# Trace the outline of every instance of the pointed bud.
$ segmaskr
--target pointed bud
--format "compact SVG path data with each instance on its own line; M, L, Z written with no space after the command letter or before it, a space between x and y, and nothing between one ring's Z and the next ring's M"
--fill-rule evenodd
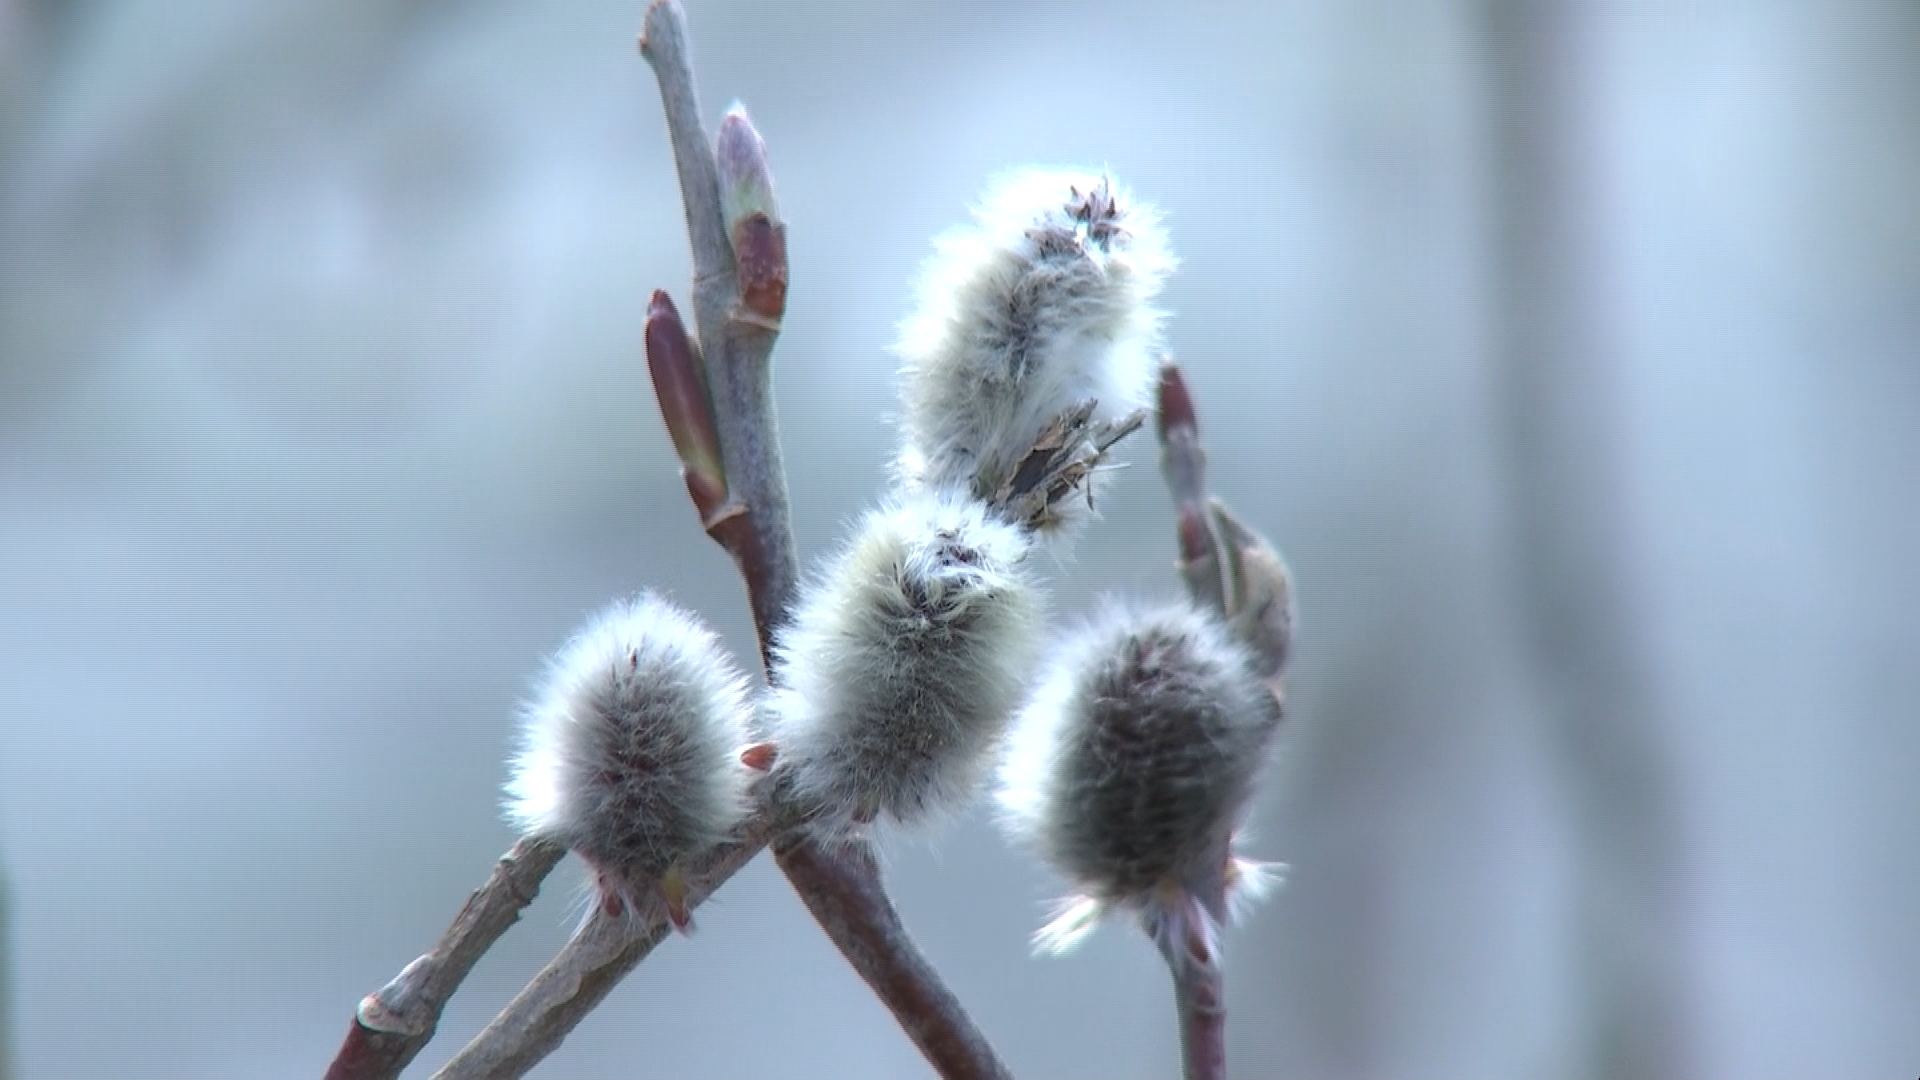
M717 429L702 365L669 294L656 289L649 304L645 329L645 344L650 377L671 440L682 465L683 480L705 526L726 503L727 485Z
M1059 650L1017 718L1001 770L999 795L1003 824L1072 883L1075 892L1035 940L1053 951L1075 944L1110 909L1130 911L1157 937L1201 933L1208 947L1234 901L1259 887L1262 868L1235 855L1232 849L1278 726L1280 709L1258 674L1259 661L1210 614L1185 603L1151 609L1112 605Z
M1163 444L1180 440L1198 444L1197 412L1181 371L1171 360L1162 362L1156 398L1156 433Z
M1011 483L1049 426L1087 400L1095 404L1084 420L1089 431L1110 428L1149 403L1161 314L1152 304L1173 264L1157 215L1105 175L1031 169L1004 175L989 186L970 224L939 237L921 278L913 311L902 324L899 340L903 444L895 469L907 483L965 492L988 500ZM1091 516L1086 497L1060 500L1037 530L1044 536L1064 535ZM1100 477L1089 465L1075 478L1090 497Z
M1291 651L1295 613L1291 577L1280 555L1264 537L1244 524L1218 499L1209 499L1203 507L1180 507L1178 532L1181 557L1177 567L1193 601L1223 616L1234 635L1255 651L1261 676L1275 680L1282 674Z
M740 758L742 764L755 772L764 773L770 771L777 758L777 747L771 742L758 742L743 749Z
M1195 601L1219 611L1224 610L1225 598L1219 540L1209 519L1205 480L1206 455L1199 439L1196 409L1179 367L1169 360L1162 362L1156 409L1156 429L1161 446L1160 464L1162 473L1175 505L1180 571Z
M1210 595L1216 592L1223 597L1222 610L1234 635L1253 649L1261 662L1261 674L1270 679L1280 676L1290 655L1295 621L1295 609L1291 577L1281 557L1264 536L1247 527L1218 499L1209 501L1209 516L1229 564L1221 578L1226 587L1208 585Z
M977 502L931 493L914 493L867 513L852 540L805 589L790 621L780 632L769 713L772 739L780 749L774 776L827 835L883 815L906 824L962 802L975 792L1034 665L1040 621L1038 597L1022 571L1029 544L1023 532L988 515Z
M656 597L644 595L617 602L594 618L554 659L542 690L526 712L522 741L507 787L507 816L524 835L546 837L575 851L591 868L600 903L606 911L684 916L684 883L678 869L725 838L746 813L749 775L738 759L739 748L749 741L748 685L715 636L689 614Z
M735 104L723 117L716 140L716 155L724 218L736 260L736 277L741 293L741 315L771 329L778 329L784 312L788 279L785 226L778 213L764 141L751 122L743 105Z
M1242 522L1220 500L1207 498L1204 472L1206 456L1199 439L1196 408L1179 368L1169 361L1162 364L1157 401L1157 429L1162 448L1161 468L1176 509L1180 574L1193 601L1224 616L1235 635L1257 653L1261 675L1274 680L1282 673L1291 649L1295 615L1292 582L1283 560L1265 537Z

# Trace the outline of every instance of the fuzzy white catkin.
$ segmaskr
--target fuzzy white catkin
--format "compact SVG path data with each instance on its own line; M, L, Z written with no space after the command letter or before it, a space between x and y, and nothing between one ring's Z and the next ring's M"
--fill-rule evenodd
M1001 175L986 188L970 223L939 236L922 272L913 307L899 334L902 445L895 472L905 484L964 490L988 498L1011 474L1049 422L1086 398L1098 401L1090 421L1107 423L1146 406L1154 380L1162 314L1152 305L1174 263L1156 213L1103 173L1028 168ZM1088 516L1084 498L1077 509L1064 505L1060 524L1071 525Z
M922 491L897 495L862 517L851 540L804 589L790 621L778 635L774 683L767 710L781 787L812 813L823 836L884 815L898 823L913 823L963 802L977 790L1036 663L1040 600L1023 567L1031 544L1025 533L990 516L980 503L950 494Z
M1260 866L1232 857L1232 838L1239 829L1279 723L1280 709L1259 675L1259 661L1211 614L1186 603L1148 607L1115 602L1062 646L1018 715L1002 762L998 795L1004 825L1069 881L1079 895L1040 936L1042 946L1069 947L1108 909L1126 909L1148 917L1185 917L1175 898L1197 897L1212 922L1228 917L1215 898L1224 875L1228 898L1261 885Z
M508 819L525 835L546 837L570 848L592 868L603 899L622 901L630 910L649 908L675 865L721 841L746 812L749 775L737 756L750 739L749 685L717 638L693 616L657 596L646 594L614 602L590 620L552 660L542 688L525 712L521 743L506 787Z

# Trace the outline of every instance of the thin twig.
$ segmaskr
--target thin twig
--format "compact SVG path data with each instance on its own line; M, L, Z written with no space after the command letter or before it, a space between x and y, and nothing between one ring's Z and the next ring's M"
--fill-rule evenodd
M770 357L786 301L787 263L784 225L775 219L764 145L742 111L731 112L722 122L716 155L703 134L682 11L674 0L655 0L648 11L640 49L656 73L678 169L694 263L694 310L712 415L724 463L727 506L717 511L700 508L709 533L733 554L745 579L765 662L771 667L772 633L788 612L797 578L797 563L789 525L788 497L771 382ZM797 833L776 856L793 887L830 937L943 1076L955 1080L1008 1076L976 1027L908 936L884 891L875 862L850 851L830 857Z
M799 832L775 844L774 858L823 930L886 1006L939 1075L947 1080L1011 1080L1011 1076L967 1013L908 935L885 891L877 862L865 841L826 846Z
M650 375L702 527L734 558L747 590L764 665L771 666L773 634L789 606L798 576L771 385L770 355L784 305L784 227L761 213L742 230L743 247L754 256L742 268L727 234L718 165L701 123L683 13L673 0L656 0L647 10L638 46L656 76L680 184L693 262L694 311L699 344L695 346L666 292L656 291L649 306L645 336ZM555 957L492 1022L436 1075L448 1079L520 1077L546 1056L668 935L668 923L610 919L596 911ZM773 818L764 810L747 823L736 841L716 850L688 875L687 908L693 910L763 849ZM743 306L742 271L751 277L753 305ZM777 266L769 266L769 252L777 247Z
M1181 555L1177 567L1192 599L1229 616L1237 608L1239 559L1230 535L1226 508L1206 493L1206 448L1200 445L1200 419L1180 368L1165 360L1160 369L1160 391L1153 428L1160 434L1160 472L1173 499ZM1153 935L1173 979L1173 1000L1181 1021L1181 1061L1186 1080L1223 1080L1227 1074L1227 987L1208 937L1208 913L1194 902L1187 919L1179 920L1177 931ZM1213 884L1219 898L1225 896L1225 877Z
M784 304L784 237L780 241L780 288L777 306L745 307L733 245L729 237L714 150L701 126L694 76L687 44L684 15L675 0L654 0L646 14L639 48L656 75L681 187L693 262L693 311L724 466L729 500L740 512L721 515L730 524L724 532L709 531L734 556L746 585L764 658L770 664L772 633L786 615L798 577L798 563L790 531L788 495L772 389L771 354ZM756 283L770 273L756 260L747 267Z
M1277 698L1285 700L1279 678L1291 651L1294 618L1291 577L1277 552L1265 537L1239 519L1224 502L1208 495L1205 479L1206 454L1199 437L1196 409L1179 368L1170 361L1163 363L1158 398L1157 430L1162 444L1161 468L1176 509L1179 558L1176 567L1193 601L1219 612L1237 637L1250 646L1265 664L1265 674Z
M694 503L708 534L734 557L746 585L764 664L771 669L773 636L791 604L798 575L771 383L771 352L784 310L787 275L784 225L774 216L763 145L742 112L731 112L722 123L718 162L702 131L682 12L674 0L656 0L648 9L639 47L656 74L680 180L694 266L695 347L666 294L657 292L649 307L646 338L650 373ZM976 1028L907 936L885 895L872 857L825 858L804 838L784 849L782 865L810 910L944 1076L957 1080L998 1080L1007 1076ZM667 934L666 924L612 918L596 911L558 954L492 1023L436 1075L441 1080L508 1080L522 1076L556 1047ZM788 825L765 803L734 843L724 846L689 875L688 908L696 907L757 854L770 836ZM731 223L724 194L738 204Z
M1194 600L1224 613L1230 608L1232 591L1228 571L1232 561L1208 511L1209 503L1205 477L1206 453L1200 441L1195 407L1181 371L1168 359L1162 366L1156 413L1156 430L1162 445L1161 470L1175 505L1180 558L1178 569Z
M1200 438L1197 411L1181 370L1170 360L1164 360L1157 395L1156 428L1161 444L1161 471L1176 509L1179 556L1176 567L1193 601L1221 613L1229 629L1263 662L1266 683L1282 711L1286 697L1281 679L1292 645L1293 611L1291 578L1278 554L1264 536L1239 520L1223 502L1208 493L1205 474L1206 454ZM1225 1080L1226 1065L1224 973L1212 930L1227 905L1229 844L1214 862L1224 872L1207 880L1188 882L1190 908L1182 918L1148 928L1164 957L1175 986L1185 1080Z
M667 922L641 922L629 917L610 917L597 905L579 931L486 1028L434 1075L436 1080L517 1080L557 1048L563 1040L606 996L670 934ZM750 825L738 840L725 846L688 878L687 907L696 907L756 856L765 845L766 835Z
M1200 439L1197 412L1180 369L1168 359L1163 361L1157 398L1156 430L1162 446L1161 470L1176 510L1179 557L1176 567L1193 600L1231 617L1241 590L1237 572L1240 565L1224 506L1208 496L1205 475L1206 453ZM1185 1080L1224 1080L1226 1073L1225 1036L1225 988L1221 965L1205 934L1207 915L1196 905L1191 917L1180 921L1178 932L1153 934L1174 983ZM1224 878L1211 886L1224 894ZM1273 685L1276 697L1280 696L1277 680Z
M522 840L498 860L488 882L473 893L432 951L418 958L387 984L362 1000L341 1047L326 1074L326 1080L391 1080L402 1072L431 1038L449 998L484 953L506 932L536 895L541 883L562 858L565 850L544 841Z
M1224 980L1221 965L1208 947L1202 922L1188 919L1183 939L1156 938L1173 979L1178 1012L1184 1080L1222 1080L1226 1077Z

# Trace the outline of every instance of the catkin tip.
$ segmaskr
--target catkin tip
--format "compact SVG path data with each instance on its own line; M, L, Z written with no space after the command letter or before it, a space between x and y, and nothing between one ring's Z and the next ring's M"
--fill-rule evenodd
M1002 174L989 183L968 223L937 238L899 337L902 444L895 470L903 484L964 491L990 502L1015 486L1020 469L1032 466L1047 431L1085 402L1092 403L1075 424L1089 432L1112 431L1150 403L1162 314L1153 304L1174 264L1157 214L1106 173L1025 167ZM1047 538L1066 537L1092 516L1091 501L1102 483L1100 453L1085 455L1063 490L1047 500L1052 512L1028 526ZM1067 450L1081 453L1078 439Z

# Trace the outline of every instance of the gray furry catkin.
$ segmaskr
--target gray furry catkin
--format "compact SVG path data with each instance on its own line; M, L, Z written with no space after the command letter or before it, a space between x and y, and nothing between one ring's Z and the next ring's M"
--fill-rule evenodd
M525 835L549 838L578 854L591 869L597 898L608 913L663 914L684 931L689 925L681 875L685 863L725 838L746 813L749 773L738 757L750 738L748 684L715 636L692 615L649 593L616 602L598 614L555 656L539 694L525 712L522 740L506 789L508 819Z
M1056 952L1076 944L1111 909L1132 912L1152 934L1176 934L1192 920L1210 942L1235 905L1258 894L1267 882L1264 866L1238 857L1232 848L1279 724L1281 709L1259 674L1261 663L1214 615L1186 603L1150 607L1113 603L1060 649L1017 718L1001 769L998 797L1005 826L1070 882L1075 893L1036 936L1038 946Z
M1041 617L1039 598L1023 567L1031 542L1022 531L991 516L980 503L949 493L918 491L898 494L864 516L850 541L804 589L790 621L778 634L773 688L767 702L769 735L779 750L774 773L782 789L813 817L817 835L846 833L882 815L908 825L966 800L977 788L1032 672Z
M1105 174L1029 168L1006 173L987 186L971 223L939 236L921 275L914 308L902 324L899 339L902 448L894 471L903 484L962 491L984 500L1006 483L1048 423L1086 399L1095 402L1091 422L1111 422L1149 404L1162 314L1152 305L1174 263L1156 214ZM1088 499L1063 504L1059 517L1041 529L1042 536L1064 531L1083 520L1097 477L1089 477Z

